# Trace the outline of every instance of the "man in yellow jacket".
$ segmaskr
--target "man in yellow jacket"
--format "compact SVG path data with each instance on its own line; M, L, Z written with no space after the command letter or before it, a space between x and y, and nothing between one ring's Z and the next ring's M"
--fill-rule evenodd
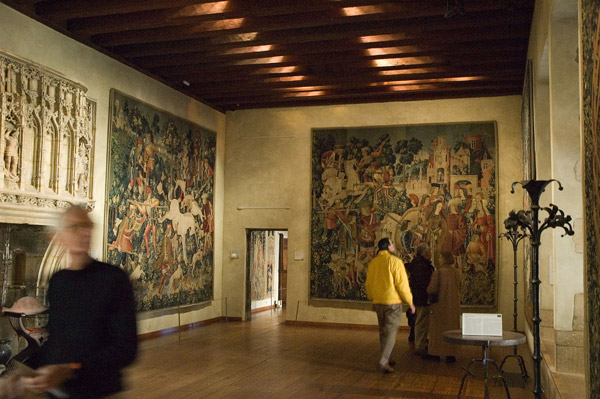
M396 362L389 359L395 344L397 332L402 312L402 302L409 304L412 314L416 313L407 275L404 264L401 259L393 255L395 247L389 238L383 238L378 243L378 255L368 264L367 276L365 284L368 298L373 302L373 306L378 318L380 342L382 355L377 368L384 373L390 373L394 372L393 366Z

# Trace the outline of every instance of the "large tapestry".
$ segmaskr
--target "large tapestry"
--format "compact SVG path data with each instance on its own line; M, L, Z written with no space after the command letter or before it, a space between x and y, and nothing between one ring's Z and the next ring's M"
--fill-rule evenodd
M273 265L276 264L274 257L275 253L275 231L256 230L250 232L250 246L249 250L251 266L250 268L251 292L251 300L256 301L267 299L273 297Z
M582 21L581 43L583 82L584 151L585 229L586 238L585 259L586 265L587 323L588 329L587 334L589 346L586 347L589 358L589 382L588 393L590 398L600 398L600 252L597 244L600 237L600 216L598 212L600 205L600 66L598 62L600 58L600 5L597 1L583 0L581 3Z
M375 255L378 240L389 236L394 242L400 257L406 262L411 261L420 242L430 244L435 264L441 252L448 251L453 255L463 281L461 303L467 306L494 306L496 295L496 122L452 124L320 129L313 130L312 165L311 260L310 293L312 299L366 300L364 284L367 265Z
M139 312L201 302L213 299L213 241L214 228L213 197L216 136L213 132L113 90L111 94L110 156L108 187L106 237L108 262L118 265L130 274L135 286Z

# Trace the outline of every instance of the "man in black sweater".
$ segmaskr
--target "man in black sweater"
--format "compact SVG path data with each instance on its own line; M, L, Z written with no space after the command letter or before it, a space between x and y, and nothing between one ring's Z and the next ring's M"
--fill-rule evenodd
M68 251L70 261L68 267L55 273L50 280L48 289L49 319L47 327L49 334L48 340L29 363L36 370L30 375L10 377L4 392L0 393L1 398L15 397L23 388L36 392L48 392L50 396L66 394L71 399L87 399L106 398L122 390L120 370L134 361L137 353L137 337L135 304L132 287L126 273L117 267L94 260L88 255L93 225L85 209L74 205L64 213L61 219L57 238Z
M405 266L409 275L409 283L413 297L413 302L416 308L416 318L414 330L415 336L415 353L420 355L425 358L428 356L427 347L427 339L429 327L429 316L430 312L428 300L427 288L434 270L434 267L431 262L431 251L429 246L425 243L418 245L416 252L416 257L409 263Z

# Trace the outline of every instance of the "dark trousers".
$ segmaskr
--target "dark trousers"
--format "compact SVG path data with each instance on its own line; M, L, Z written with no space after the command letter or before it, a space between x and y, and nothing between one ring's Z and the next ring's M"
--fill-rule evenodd
M408 325L410 328L409 341L414 341L415 337L415 329L416 319L417 315L412 313L411 312L410 307L406 312L406 316L408 321Z

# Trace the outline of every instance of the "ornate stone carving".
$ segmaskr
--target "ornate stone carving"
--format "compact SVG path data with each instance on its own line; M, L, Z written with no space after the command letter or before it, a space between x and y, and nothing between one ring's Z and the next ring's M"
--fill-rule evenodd
M52 213L57 213L70 203L80 203L89 208L94 208L92 193L96 104L86 96L87 88L34 64L0 52L0 155L0 220L7 215L11 222L18 222L15 218L24 223L45 224ZM19 217L18 207L22 207L23 211ZM43 214L40 219L38 211Z

